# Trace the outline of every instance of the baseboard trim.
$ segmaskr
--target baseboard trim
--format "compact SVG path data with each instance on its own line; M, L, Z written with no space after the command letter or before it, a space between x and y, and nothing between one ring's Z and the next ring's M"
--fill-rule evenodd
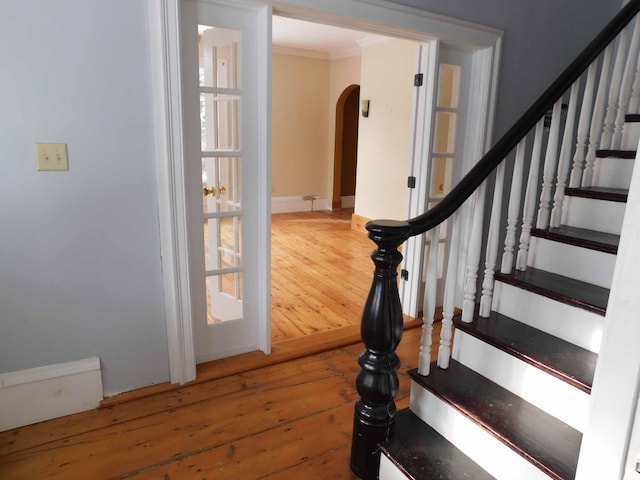
M297 196L291 196L287 197L272 197L272 214L283 213L290 213L310 211L332 211L332 204L329 199L321 198L307 199L307 197ZM309 196L313 198L318 196Z
M103 397L100 360L96 357L75 361L0 374L0 430L3 431L99 407Z

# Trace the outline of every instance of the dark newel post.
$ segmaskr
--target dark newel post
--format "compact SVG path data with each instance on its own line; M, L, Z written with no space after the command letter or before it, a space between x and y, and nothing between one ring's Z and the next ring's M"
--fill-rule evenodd
M397 371L401 363L395 352L403 334L403 318L397 283L397 267L403 258L397 248L408 238L411 227L407 222L377 220L366 225L370 237L379 248L371 254L375 265L374 279L365 305L361 323L361 335L366 348L359 358L361 369L356 381L356 387L360 397L356 403L355 410L350 466L354 476L364 480L377 479L380 460L378 445L392 437L396 411L395 398L398 391L398 380Z

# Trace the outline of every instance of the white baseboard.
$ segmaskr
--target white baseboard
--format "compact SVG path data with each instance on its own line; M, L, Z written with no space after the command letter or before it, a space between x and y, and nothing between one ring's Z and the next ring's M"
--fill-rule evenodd
M26 425L92 409L98 407L103 397L99 357L0 374L0 432Z
M299 196L292 196L288 197L272 197L272 213L289 213L309 211L331 211L331 204L330 200L323 198L319 198L312 200L306 200L305 197Z

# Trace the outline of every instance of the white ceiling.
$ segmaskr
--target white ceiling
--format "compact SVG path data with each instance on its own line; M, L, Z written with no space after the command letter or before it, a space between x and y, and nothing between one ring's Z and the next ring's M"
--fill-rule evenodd
M326 53L332 57L352 54L360 50L358 42L370 40L381 37L367 33L326 25L319 24L277 16L273 16L272 32L274 45L284 47L302 49Z

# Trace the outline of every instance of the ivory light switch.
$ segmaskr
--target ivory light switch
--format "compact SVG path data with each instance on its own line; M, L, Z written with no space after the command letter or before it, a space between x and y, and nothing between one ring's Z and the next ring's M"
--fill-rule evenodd
M37 169L39 171L64 171L69 170L67 152L67 144L37 143L35 145L36 149Z

